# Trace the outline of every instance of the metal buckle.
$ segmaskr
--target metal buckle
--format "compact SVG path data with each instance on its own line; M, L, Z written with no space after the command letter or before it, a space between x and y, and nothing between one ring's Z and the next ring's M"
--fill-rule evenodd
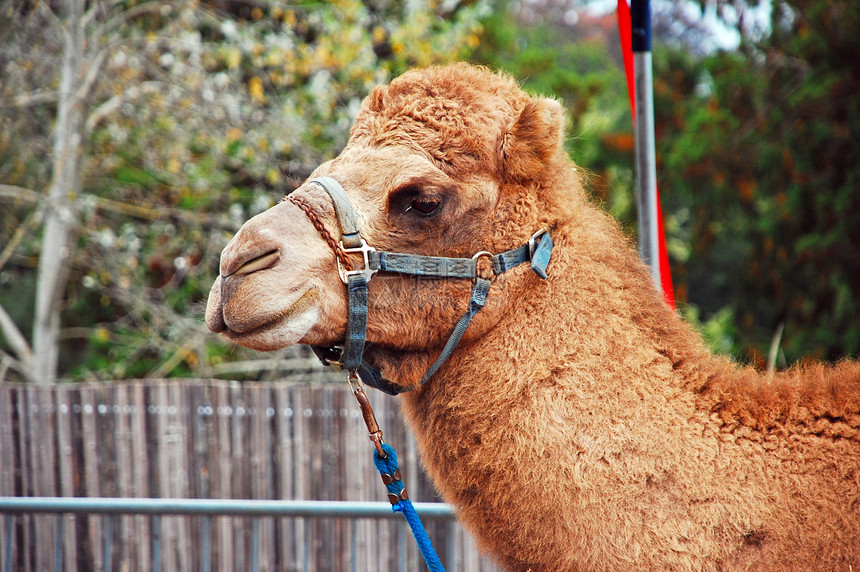
M356 253L360 252L363 258L364 268L357 270L346 270L342 265L340 260L336 258L338 273L343 283L347 285L349 276L356 275L364 275L367 282L371 279L372 275L376 273L378 269L371 269L369 265L369 258L368 253L377 249L369 246L364 239L361 239L361 246L354 248L345 248L342 241L339 244L342 251L347 254Z
M537 247L537 243L536 240L547 232L544 228L535 232L531 237L528 242L529 248L529 259L532 259L535 251Z
M495 276L493 269L493 254L487 251L479 251L471 257L476 261L475 266L475 272L476 278L478 277L490 280ZM479 270L478 263L481 258L486 258L489 262L489 273L484 275L480 275Z

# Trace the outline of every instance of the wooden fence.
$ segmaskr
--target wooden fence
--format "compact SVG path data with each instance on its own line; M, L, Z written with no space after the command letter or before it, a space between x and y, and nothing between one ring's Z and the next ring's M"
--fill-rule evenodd
M45 386L0 384L0 496L131 497L239 499L283 499L384 501L384 489L371 462L372 447L353 397L343 384L244 383L194 380ZM58 526L66 570L100 570L105 545L112 545L111 569L131 572L152 570L150 521L144 516L126 516L106 531L103 517L37 516L17 517L11 557L15 571L53 570ZM396 570L397 522L366 520L354 524L324 519L271 519L261 522L258 555L260 570L300 570L303 564L320 571L350 570L356 557L359 570ZM387 442L397 448L406 484L413 501L439 500L420 469L414 442L401 421L398 400L370 390L369 395ZM250 559L250 520L242 517L217 517L212 523L212 570L245 570ZM200 570L200 534L188 517L163 517L161 570ZM448 568L470 571L496 570L475 549L472 540L457 526L457 558ZM428 522L428 531L437 547L447 545L448 524ZM425 569L410 541L409 570ZM103 542L106 533L112 534L113 543ZM0 523L0 539L5 532L6 521Z

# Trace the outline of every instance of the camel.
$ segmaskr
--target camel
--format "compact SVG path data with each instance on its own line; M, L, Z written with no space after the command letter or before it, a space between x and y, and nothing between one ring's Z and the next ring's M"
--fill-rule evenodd
M469 304L472 281L376 273L368 285L365 362L378 370L387 384L400 391L405 419L415 434L422 462L442 497L456 507L458 518L504 569L520 571L614 570L860 570L860 363L849 361L828 365L809 363L768 375L710 353L696 331L669 308L620 226L586 195L582 174L563 149L564 112L556 100L526 94L510 76L462 63L411 71L372 91L363 102L344 151L310 175L337 180L351 201L363 238L377 250L468 259L482 250L495 254L524 245L536 231L546 231L555 242L544 280L525 263L493 277L486 300L446 362L425 383L421 381ZM347 295L336 268L332 242L340 233L331 197L309 180L279 204L247 221L224 250L206 309L207 327L240 345L266 352L298 343L319 346L341 345L347 330Z

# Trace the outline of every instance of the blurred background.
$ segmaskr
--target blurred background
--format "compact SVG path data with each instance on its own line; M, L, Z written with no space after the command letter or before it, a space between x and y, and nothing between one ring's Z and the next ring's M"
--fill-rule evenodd
M301 347L264 355L227 345L207 330L201 316L222 248L247 218L271 206L344 145L361 100L373 86L414 67L463 59L509 71L530 91L560 98L568 109L568 152L588 174L588 189L635 237L633 137L614 4L605 0L341 0L332 2L256 0L0 0L0 381L85 381L177 377L268 380L320 374ZM700 328L715 350L763 368L771 347L778 368L808 356L830 360L858 354L860 337L860 6L852 0L654 0L654 72L658 175L678 309Z

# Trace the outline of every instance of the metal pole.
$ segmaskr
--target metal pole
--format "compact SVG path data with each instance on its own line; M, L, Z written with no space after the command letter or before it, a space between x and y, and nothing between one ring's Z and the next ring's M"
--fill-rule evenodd
M457 535L457 522L453 520L449 522L448 529L447 561L447 570L456 570L461 568L456 561Z
M304 518L359 518L401 520L402 516L392 511L390 502L280 500L157 498L43 497L0 497L0 513L30 513L112 514L125 515L139 514L158 515L182 515L299 517ZM413 502L414 507L421 519L452 520L457 517L452 506L444 503L426 502Z
M251 572L259 572L259 555L260 533L260 517L252 518L251 525L252 525L251 544L251 559L250 568Z
M637 185L637 213L639 232L639 252L642 259L650 268L652 278L657 286L661 288L659 262L658 221L657 211L653 92L652 58L651 51L651 17L650 0L631 0L632 45L634 56L635 97L636 105L635 142Z

